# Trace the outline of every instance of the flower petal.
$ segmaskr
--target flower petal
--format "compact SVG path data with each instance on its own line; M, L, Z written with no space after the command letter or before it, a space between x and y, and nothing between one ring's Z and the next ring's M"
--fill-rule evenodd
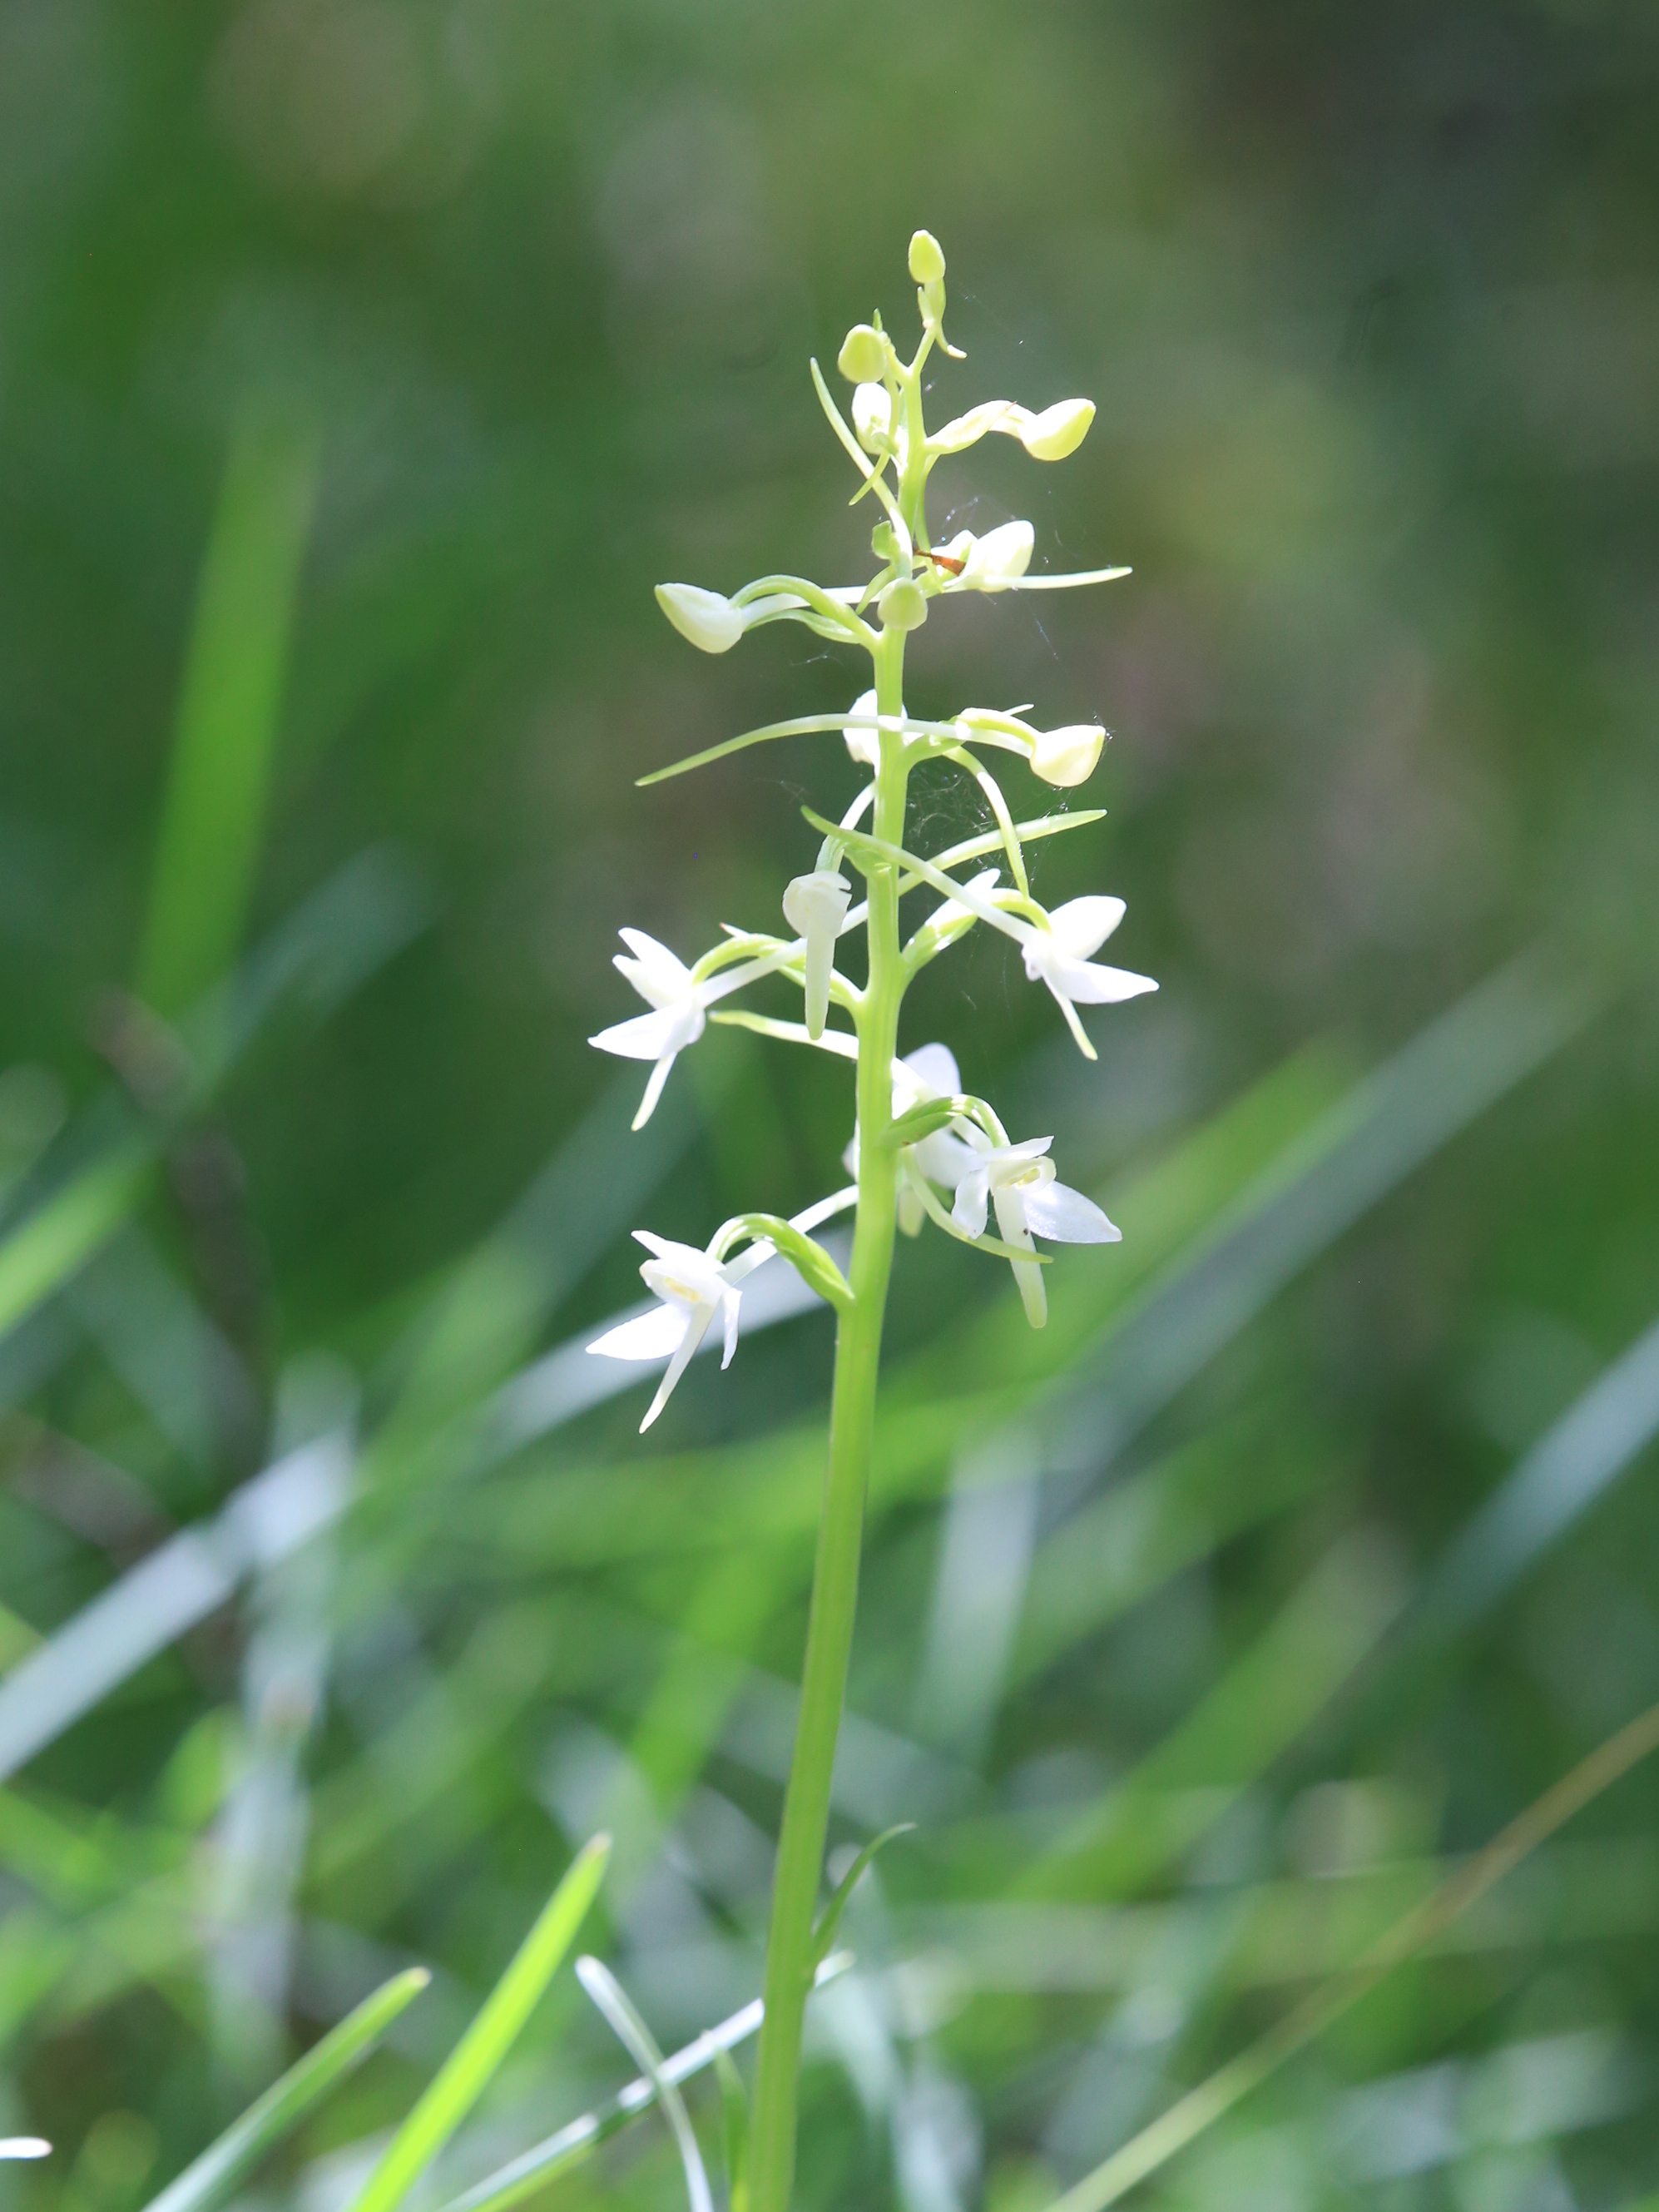
M1091 956L1120 924L1127 909L1123 899L1103 896L1086 896L1069 901L1053 911L1049 918L1054 937L1064 953L1083 960Z
M617 1055L636 1060L658 1060L664 1054L678 1018L674 1013L659 1011L638 1016L608 1028L589 1038L590 1045Z
M643 932L625 927L617 932L647 973L659 981L662 988L677 994L691 990L690 970L671 950Z
M1020 1189L1026 1222L1033 1233L1052 1241L1076 1243L1115 1243L1121 1240L1121 1233L1102 1210L1083 1194L1056 1181Z
M955 1055L941 1042L929 1042L904 1056L899 1064L915 1080L918 1098L932 1094L950 1097L961 1094L961 1079Z
M1156 980L1111 966L1061 957L1050 962L1046 978L1052 987L1073 1001L1083 1004L1115 1004L1159 988Z
M909 1149L917 1170L931 1182L955 1191L963 1178L982 1164L977 1152L948 1129L934 1133Z
M722 1298L724 1338L721 1366L723 1370L729 1366L738 1344L740 1298L737 1291L728 1288Z
M678 1350L690 1319L687 1310L660 1303L648 1311L612 1328L586 1347L590 1353L629 1361L651 1361L671 1358Z
M952 1208L952 1218L969 1237L979 1237L986 1231L989 1189L988 1176L982 1164L977 1162L974 1170L963 1176L957 1187Z

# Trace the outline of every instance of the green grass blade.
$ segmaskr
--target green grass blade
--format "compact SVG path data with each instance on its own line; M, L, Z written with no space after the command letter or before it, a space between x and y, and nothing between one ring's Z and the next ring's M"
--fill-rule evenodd
M199 586L137 978L139 996L168 1018L183 1012L229 968L241 935L259 846L299 572L310 520L316 472L316 438L311 426L256 408L246 410L234 432Z
M650 2081L680 2155L691 2212L713 2212L713 2200L695 2132L678 2087L665 2074L663 2056L643 2019L605 1965L590 1955L577 1960L576 1972L586 1994Z
M814 1932L811 1956L815 1972L831 1948L847 1905L861 1878L883 1848L899 1835L914 1832L915 1822L904 1821L890 1826L865 1845L842 1878L822 1914Z
M658 2088L649 2075L641 2075L601 2107L580 2117L443 2206L441 2212L505 2212L583 2160L657 2102ZM684 2082L757 2032L763 2016L763 2002L757 1998L662 2062L661 2077L675 2084ZM852 1954L844 1951L832 1954L817 1970L814 1987L821 1987L846 1972L854 1963Z
M137 1140L91 1164L30 1213L0 1245L0 1338L6 1334L76 1273L132 1212L153 1161L150 1146Z
M225 2201L253 2168L339 2081L363 2059L395 2019L430 1982L428 1970L416 1967L396 1977L370 1996L287 2072L148 2206L145 2212L207 2212Z
M562 1962L597 1893L611 1847L608 1835L592 1838L574 1859L525 1942L455 2049L400 2128L356 2200L352 2212L386 2212L400 2203L462 2122L499 2067Z

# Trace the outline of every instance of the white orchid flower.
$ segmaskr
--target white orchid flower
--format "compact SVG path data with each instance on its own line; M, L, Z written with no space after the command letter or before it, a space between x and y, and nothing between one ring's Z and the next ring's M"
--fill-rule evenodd
M667 1357L671 1362L640 1427L641 1434L653 1424L718 1314L722 1316L724 1330L722 1369L729 1364L738 1344L740 1277L772 1253L771 1245L751 1246L736 1261L722 1262L699 1249L636 1230L634 1237L653 1255L641 1267L641 1278L661 1303L653 1310L615 1327L586 1347L590 1353L631 1361L650 1361Z
M720 1260L711 1249L700 1249L637 1230L633 1235L653 1255L640 1268L641 1275L660 1304L609 1330L586 1348L592 1354L640 1363L665 1358L671 1362L641 1425L641 1434L654 1423L718 1315L723 1324L722 1370L731 1364L738 1340L741 1287L747 1276L776 1255L776 1246L768 1238L757 1238L733 1259ZM793 1217L788 1226L805 1235L856 1202L856 1188L837 1192Z
M874 456L891 449L901 473L908 463L908 445L907 431L902 420L895 427L891 396L880 382L860 383L854 392L851 408L853 428L861 447Z
M714 654L727 652L740 641L745 628L744 613L720 594L696 586L682 583L665 583L655 586L655 596L665 614L678 632L701 650Z
M595 1048L619 1056L655 1062L632 1127L637 1131L651 1118L678 1054L702 1036L708 1007L727 994L769 972L793 956L793 949L728 969L701 981L672 951L641 931L624 928L618 932L634 957L614 955L614 964L653 1011L611 1026L587 1040Z
M961 1095L961 1079L955 1057L943 1043L926 1044L892 1063L892 1114L896 1120L921 1104ZM903 1148L902 1157L908 1168L928 1182L954 1192L960 1179L975 1164L975 1154L947 1127ZM901 1177L897 1194L898 1225L906 1236L918 1235L926 1214L921 1197L908 1177ZM859 1138L857 1129L842 1156L847 1172L855 1181L858 1174Z
M0 2138L0 2160L32 2160L44 2158L51 2154L52 2146L47 2140L40 2137L23 2136Z
M1095 404L1085 398L1060 401L1033 416L1023 410L1018 410L1024 418L1015 431L1028 453L1044 462L1056 462L1067 457L1081 445L1096 415Z
M998 1146L974 1125L967 1125L972 1164L957 1183L951 1216L969 1237L985 1234L988 1207L994 1206L1002 1242L1033 1253L1032 1233L1055 1242L1097 1243L1121 1242L1121 1233L1100 1208L1083 1194L1057 1182L1055 1166L1046 1156L1052 1137ZM1031 1327L1038 1329L1046 1324L1047 1309L1042 1267L1034 1261L1010 1263Z
M1069 725L1036 733L1030 763L1036 775L1060 789L1075 787L1086 781L1097 764L1107 734L1102 725Z
M946 589L994 591L1008 588L1026 573L1034 549L1034 529L1029 521L1015 520L999 526L979 538L968 530L959 532L938 553L943 563L962 563L959 572L947 575Z
M893 1107L895 1118L932 1100L961 1096L962 1084L957 1060L947 1047L937 1042L922 1046L895 1064ZM912 1170L931 1182L954 1193L963 1176L973 1168L975 1156L968 1145L949 1127L936 1131L904 1149L904 1158ZM902 1182L898 1197L900 1225L910 1236L918 1235L925 1212L918 1192Z
M823 1035L828 1012L836 944L842 928L851 896L851 884L836 870L821 868L792 880L785 890L781 907L787 923L805 942L805 1023L809 1036L815 1041Z
M1042 981L1054 995L1086 1058L1097 1057L1075 1012L1075 1005L1117 1003L1158 988L1155 979L1093 961L1091 957L1119 925L1127 908L1122 899L1090 895L1066 902L1049 914L1047 931L1024 925L1018 928L1028 979Z
M969 708L956 718L962 743L989 744L1024 754L1035 774L1056 787L1072 788L1085 781L1097 763L1108 732L1099 725L1071 725L1044 732L1024 721L1018 709L1001 714L988 709Z
M1004 400L982 402L929 435L927 444L930 454L955 454L994 432L1018 438L1030 456L1048 463L1066 459L1081 445L1096 415L1095 404L1085 398L1062 400L1036 414L1018 403Z

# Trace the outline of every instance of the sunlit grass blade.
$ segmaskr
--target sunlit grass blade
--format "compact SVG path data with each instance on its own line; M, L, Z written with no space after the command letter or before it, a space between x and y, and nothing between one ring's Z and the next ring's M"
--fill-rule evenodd
M397 1976L369 1996L291 2068L147 2207L145 2212L209 2212L225 2202L262 2159L282 2141L317 2104L367 2056L395 2019L430 1982L428 1970L416 1967Z
M576 1972L586 1992L651 2082L680 2155L691 2212L714 2212L712 2197L696 2138L678 2087L665 2076L662 2055L643 2020L608 1968L600 1960L587 1955L577 1960Z
M1655 1705L1592 1753L1399 1922L1347 1972L1334 1978L1064 2193L1049 2212L1102 2212L1180 2152L1400 1966L1422 1950L1571 1818L1659 1747L1659 1705Z
M310 424L257 404L246 408L235 428L202 575L179 714L170 781L157 848L150 906L137 972L137 989L147 1003L170 1018L182 1012L228 969L242 930L258 851L297 583L313 503L318 440Z
M363 982L424 924L429 910L409 872L383 854L371 852L348 864L275 929L229 981L210 994L179 1030L192 1060L187 1081L168 1114L199 1109L281 1004L296 995L318 1016ZM72 1277L130 1218L143 1196L162 1130L131 1138L99 1151L15 1225L0 1245L0 1339L15 1328ZM95 1127L107 1143L106 1097L88 1109L88 1137Z
M726 2173L728 2212L747 2212L748 2193L747 2176L750 2120L747 2091L737 2067L726 2051L716 2052L716 2068L721 2094L722 2118L722 2144Z
M569 1948L600 1887L611 1842L602 1833L592 1838L574 1860L529 1935L456 2048L397 2132L353 2203L353 2212L387 2212L400 2203L471 2110L507 2055Z
M84 1168L21 1221L0 1244L0 1338L3 1336L68 1281L133 1212L153 1163L153 1148L143 1139L135 1139Z
M443 2206L441 2212L504 2212L582 2161L656 2102L657 2087L648 2075L641 2075L598 2110L580 2117ZM661 2076L678 2085L757 2033L764 2014L762 2002L757 1998L662 2062ZM814 1986L820 1987L846 1972L854 1962L850 1953L832 1954L817 1970Z
M33 1650L0 1682L0 1780L10 1775L118 1684L231 1596L240 1576L255 1561L268 1565L300 1546L343 1510L350 1461L342 1438L326 1436L286 1455L236 1492L213 1521L170 1537Z

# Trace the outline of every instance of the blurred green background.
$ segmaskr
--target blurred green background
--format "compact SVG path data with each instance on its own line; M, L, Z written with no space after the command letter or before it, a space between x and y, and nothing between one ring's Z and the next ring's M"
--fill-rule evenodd
M752 1996L802 1631L830 1340L821 1312L757 1332L725 1376L701 1361L644 1444L641 1386L567 1347L638 1296L632 1226L701 1243L728 1212L801 1206L838 1182L852 1100L843 1069L727 1031L687 1055L647 1133L626 1133L641 1078L583 1042L638 1006L607 963L625 923L693 956L726 921L765 928L816 846L797 811L857 788L839 739L791 741L641 793L634 777L752 724L850 704L857 670L785 625L716 662L695 657L655 611L653 582L866 574L867 522L805 374L872 307L909 331L905 241L926 223L945 246L956 343L931 404L1095 397L1093 433L1064 470L992 440L934 477L934 531L1031 517L1040 568L1133 563L1109 591L942 605L911 652L913 712L1035 699L1042 722L1104 721L1101 825L1039 850L1037 895L1127 897L1114 955L1164 988L1095 1018L1092 1068L999 941L931 969L908 1018L1123 1225L1121 1247L1059 1256L1046 1334L1026 1334L1006 1272L927 1233L902 1252L836 1843L910 1818L848 1915L858 1967L816 2002L802 2203L1036 2212L1659 1693L1659 1017L1652 955L1659 910L1659 11L1601 0L922 4L894 11L478 0L9 0L0 17L0 2130L39 2129L56 2156L0 2175L8 2204L131 2212L299 2047L411 1959L437 1977L381 2053L245 2201L334 2212L587 1832L617 1831L600 1947L667 2048ZM1659 2187L1659 1774L1639 1771L1143 2192L1176 2207L1619 2208ZM431 2189L436 2204L632 2072L567 1976ZM648 2119L544 2201L669 2206L682 2189L666 2133ZM915 836L934 850L982 825L976 799L924 776Z

